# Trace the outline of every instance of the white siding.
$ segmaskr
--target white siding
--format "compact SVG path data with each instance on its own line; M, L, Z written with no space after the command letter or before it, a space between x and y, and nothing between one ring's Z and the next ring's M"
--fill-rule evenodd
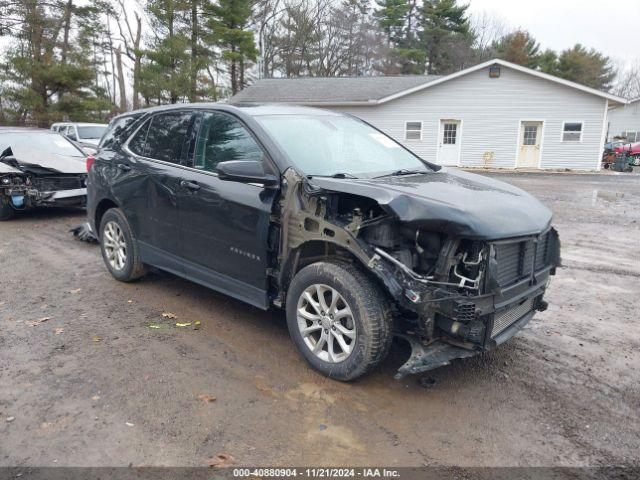
M611 139L615 136L621 135L624 131L640 131L640 100L639 100L625 106L616 108L609 111L608 119L609 123L608 134L608 138Z
M366 107L336 107L335 109L351 113L371 123L399 141L428 161L436 162L436 157L440 119L462 119L461 146L461 166L515 168L520 122L524 120L544 120L540 168L564 168L593 170L599 167L606 108L606 99L502 66L500 78L489 78L486 68L377 106ZM582 142L561 142L564 121L583 121ZM423 140L404 140L405 121L423 121ZM486 152L493 152L491 164L485 165Z

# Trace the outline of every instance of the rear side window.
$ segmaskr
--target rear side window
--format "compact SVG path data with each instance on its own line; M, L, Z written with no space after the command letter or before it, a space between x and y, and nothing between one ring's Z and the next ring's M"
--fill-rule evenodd
M207 171L214 172L218 163L233 160L263 161L263 153L261 148L242 124L234 118L226 114L205 112L196 143L195 168Z
M152 120L147 120L138 130L134 135L129 142L128 147L132 152L143 157L144 153L144 149L147 135L151 121Z
M109 147L114 144L115 140L123 134L125 130L132 122L140 117L140 115L130 115L122 118L114 119L103 136L99 144L99 148L105 148Z
M151 120L151 124L146 139L143 156L154 159L172 163L180 163L182 156L183 150L188 142L188 134L193 115L189 112L172 112L155 115Z

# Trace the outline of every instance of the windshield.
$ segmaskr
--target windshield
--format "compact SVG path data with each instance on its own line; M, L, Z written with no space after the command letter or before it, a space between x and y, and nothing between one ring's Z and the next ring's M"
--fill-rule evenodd
M79 126L77 127L79 138L84 139L100 139L104 133L107 127L105 126Z
M84 158L83 153L68 140L58 133L48 132L7 132L5 133L0 133L0 147L3 151L5 147L11 147L14 156L18 159L27 162L36 161L47 155L70 156Z
M416 156L405 149L395 141L361 121L351 117L323 115L267 115L254 117L279 145L290 158L293 163L309 176L326 176L341 175L359 177L373 177L399 171L408 171L431 172L430 168Z

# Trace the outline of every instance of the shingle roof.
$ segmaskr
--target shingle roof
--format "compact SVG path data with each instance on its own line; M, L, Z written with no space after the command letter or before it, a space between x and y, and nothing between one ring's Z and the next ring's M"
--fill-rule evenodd
M501 65L505 67L607 99L613 105L623 105L630 102L626 99L573 82L499 59L493 59L445 76L332 77L320 77L296 79L269 79L261 80L229 99L228 103L293 103L317 106L332 106L344 104L378 105L454 79L493 65Z
M416 76L386 76L364 77L323 77L284 79L261 79L228 100L230 104L279 102L317 104L327 103L327 104L376 101L386 97L436 80L439 76L414 75Z

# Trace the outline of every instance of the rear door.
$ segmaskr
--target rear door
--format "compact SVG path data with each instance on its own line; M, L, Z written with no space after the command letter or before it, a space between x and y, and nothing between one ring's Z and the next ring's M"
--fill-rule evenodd
M146 206L142 222L144 230L143 234L149 254L161 257L150 263L161 264L166 268L178 270L175 265L179 264L178 259L180 252L178 196L188 150L190 131L194 116L191 110L182 110L156 114L152 118L145 142L144 153L138 160L137 168L142 174L145 180L142 192L146 200Z
M232 160L250 160L263 162L267 170L271 170L266 153L243 123L234 116L220 112L204 112L200 120L200 126L195 145L192 167L182 173L182 187L179 193L182 256L186 261L189 276L198 281L247 302L263 308L267 307L267 253L269 222L273 201L277 191L260 185L220 180L215 171L216 164Z
M113 178L110 182L116 200L122 207L140 245L143 261L154 265L181 273L179 266L179 218L177 192L181 178L180 175L185 166L192 123L194 116L191 110L177 110L157 114L146 120L126 143L124 148L115 154L111 164Z

